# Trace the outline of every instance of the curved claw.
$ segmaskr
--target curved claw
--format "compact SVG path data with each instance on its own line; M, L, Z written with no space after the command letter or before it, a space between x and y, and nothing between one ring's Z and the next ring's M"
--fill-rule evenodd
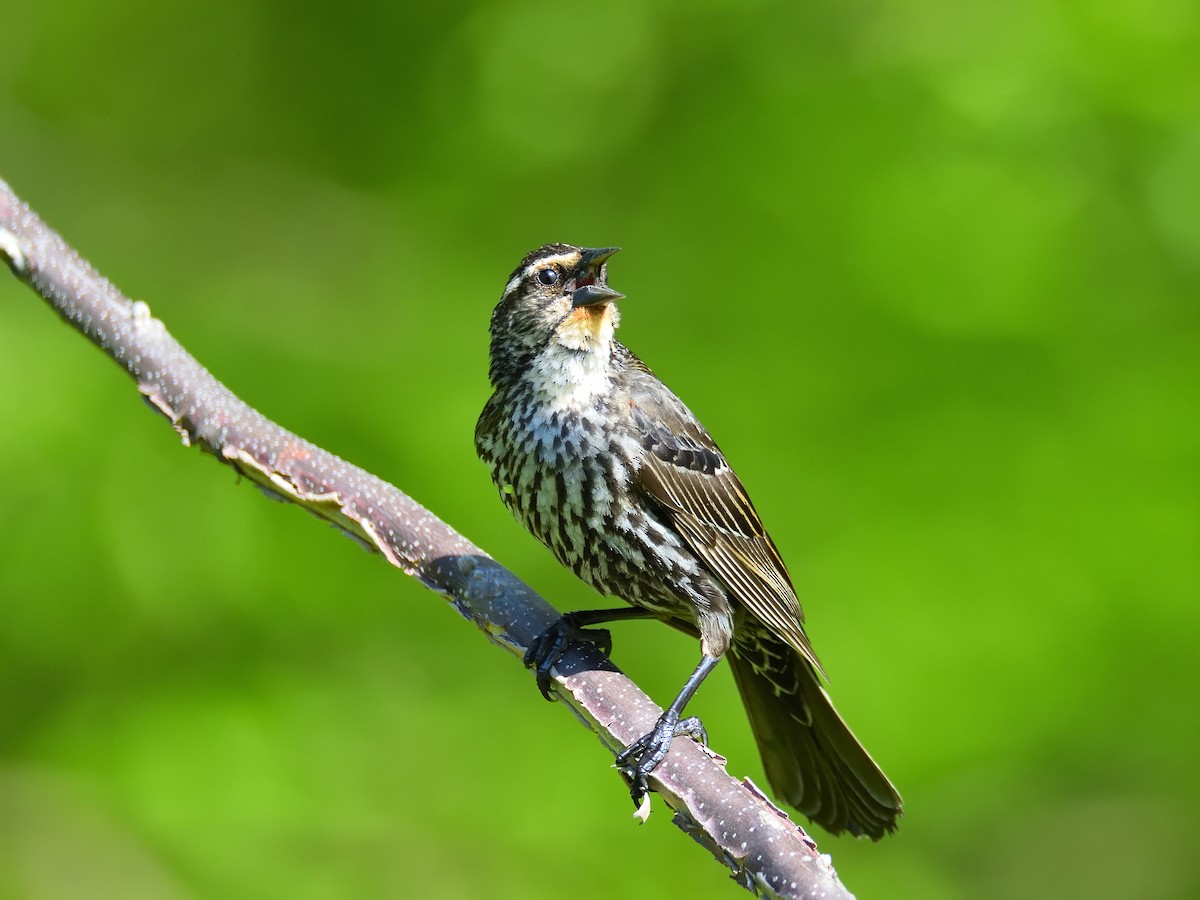
M664 760L674 736L687 735L703 745L707 745L707 733L699 718L693 716L680 720L678 713L668 708L658 720L653 730L623 749L616 757L616 765L629 782L631 799L636 807L640 807L649 791L648 776Z
M571 641L580 641L594 644L605 654L611 653L612 645L611 632L606 629L582 628L573 614L565 614L532 640L524 656L524 666L535 669L537 685L544 698L549 701L554 701L552 670L567 650Z
M524 665L535 669L537 685L544 698L549 701L555 700L552 693L552 668L565 652L569 642L569 637L553 625L534 638L524 656Z
M703 746L707 747L708 741L707 731L698 717L692 716L680 721L677 726L675 732L676 736L683 735L687 735Z

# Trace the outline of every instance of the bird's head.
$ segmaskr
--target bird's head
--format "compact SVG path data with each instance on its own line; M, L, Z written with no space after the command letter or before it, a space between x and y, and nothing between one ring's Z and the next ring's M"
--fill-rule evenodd
M507 375L516 375L535 357L549 348L583 354L608 354L619 317L614 301L625 296L607 285L607 261L619 248L586 249L564 244L547 244L527 255L511 276L491 319L492 346L491 375L493 383Z

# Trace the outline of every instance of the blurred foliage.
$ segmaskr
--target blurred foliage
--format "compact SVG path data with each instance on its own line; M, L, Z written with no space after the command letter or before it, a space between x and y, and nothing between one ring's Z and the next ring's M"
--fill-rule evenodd
M0 175L120 287L146 302L217 376L276 420L405 488L566 609L597 602L509 519L472 452L473 421L486 396L486 321L510 270L528 249L549 240L623 245L611 281L628 294L622 336L692 405L734 460L792 568L839 706L908 799L901 832L878 846L824 838L846 883L862 897L1189 897L1198 896L1200 623L1200 5L1183 1L919 3L632 0L570 11L545 1L482 4L84 3L47 0L8 10L0 62ZM273 504L179 442L117 370L12 279L0 279L0 513L0 898L723 896L722 873L659 815L640 830L597 742L438 599L294 509ZM671 696L695 661L695 645L665 628L633 624L618 629L616 659L660 700ZM731 771L764 780L731 683L721 672L696 703Z

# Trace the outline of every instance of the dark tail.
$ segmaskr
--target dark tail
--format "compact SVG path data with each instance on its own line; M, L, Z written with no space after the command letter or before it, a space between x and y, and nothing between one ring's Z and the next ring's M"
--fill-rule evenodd
M774 636L756 635L759 646L752 649L734 646L729 656L735 679L744 702L770 784L781 798L833 834L845 831L877 840L895 829L902 806L901 796L838 715L810 663Z

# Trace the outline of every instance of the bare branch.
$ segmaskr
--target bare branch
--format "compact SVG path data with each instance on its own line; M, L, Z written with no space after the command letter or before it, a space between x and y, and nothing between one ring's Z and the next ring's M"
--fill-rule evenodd
M197 445L274 495L333 523L442 596L495 643L520 658L533 637L554 621L558 613L509 571L395 487L287 431L242 402L187 353L143 302L132 302L90 266L0 181L0 253L14 273L130 374L149 403L171 422L186 445ZM674 811L674 822L734 872L734 880L754 892L771 896L847 898L851 896L805 833L749 783L728 776L722 760L690 741L675 741L666 760L652 773L651 784ZM575 645L556 668L556 691L566 706L614 752L651 729L662 710L595 648Z

